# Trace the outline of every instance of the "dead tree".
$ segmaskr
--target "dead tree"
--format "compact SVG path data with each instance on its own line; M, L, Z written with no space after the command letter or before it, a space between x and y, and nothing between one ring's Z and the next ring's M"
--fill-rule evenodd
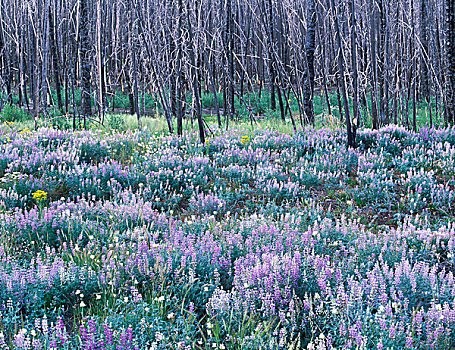
M141 112L139 104L138 80L137 75L138 75L136 51L137 51L137 37L138 35L136 27L136 19L135 12L134 8L135 4L130 4L129 2L131 8L129 12L130 22L130 28L129 32L130 36L129 41L130 59L131 65L130 67L131 71L130 77L132 77L133 92L134 98L134 107L136 114L138 125L139 130L142 130Z
M81 111L83 118L85 129L87 118L92 115L91 100L91 69L89 53L90 52L89 29L89 0L80 0L79 5L79 23L80 27L79 31L80 35L79 39L80 41L80 58L81 80Z
M376 15L375 0L369 0L369 8L371 20L370 25L370 55L371 69L370 67L371 75L370 73L371 81L371 103L372 125L373 129L378 129L379 127L378 119L377 98L377 90L378 92L377 83L377 67L376 44L376 25L375 21Z
M446 59L447 63L446 76L446 118L447 122L453 125L455 122L455 4L453 0L446 0L446 5L445 9L446 15Z
M352 100L353 102L353 114L352 127L352 131L354 135L354 143L355 141L355 135L356 131L360 118L359 108L358 103L358 82L357 59L356 36L356 25L355 4L355 0L350 0L351 20L351 54L352 74L353 96Z
M331 0L331 9L333 12L333 18L335 27L336 35L336 39L339 51L338 56L338 68L340 73L341 79L341 88L343 99L344 106L346 127L347 133L347 147L355 147L355 143L356 131L355 126L352 125L351 120L349 103L347 94L344 57L342 50L343 50L340 29L337 11L336 10L335 1Z
M52 10L49 11L49 25L50 53L52 58L53 72L55 88L57 95L58 110L63 111L62 93L62 89L60 76L59 52L58 42L55 27L55 21L54 23L55 16L52 11L55 11L55 3Z
M315 43L316 21L316 7L315 0L309 0L308 5L308 12L307 16L308 20L308 24L306 36L305 49L306 63L307 69L305 81L303 89L304 91L304 109L305 115L308 121L313 125L315 120L314 115L313 100L315 71L314 66Z

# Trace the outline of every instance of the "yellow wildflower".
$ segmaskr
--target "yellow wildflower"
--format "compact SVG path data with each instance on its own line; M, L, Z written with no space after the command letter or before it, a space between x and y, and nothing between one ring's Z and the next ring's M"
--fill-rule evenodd
M33 198L38 202L45 201L47 198L47 192L41 190L35 191L37 192L32 193Z
M246 144L250 143L250 139L248 135L244 135L243 137L242 135L241 141L242 145L246 145Z

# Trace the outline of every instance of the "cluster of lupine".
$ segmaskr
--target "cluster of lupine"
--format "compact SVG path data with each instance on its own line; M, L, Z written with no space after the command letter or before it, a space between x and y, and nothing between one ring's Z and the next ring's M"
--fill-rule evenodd
M346 150L342 131L306 130L292 136L270 131L220 133L201 146L191 137L156 137L146 133L104 134L93 132L65 132L49 129L23 133L0 130L0 136L11 141L0 144L0 349L256 349L318 348L375 349L399 348L448 349L455 347L455 226L452 221L455 202L455 129L422 129L417 135L392 126L378 131L359 131L359 148Z

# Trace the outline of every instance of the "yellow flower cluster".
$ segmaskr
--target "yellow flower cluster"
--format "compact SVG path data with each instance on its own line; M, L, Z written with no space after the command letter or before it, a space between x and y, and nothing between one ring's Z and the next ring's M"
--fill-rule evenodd
M250 139L248 135L244 135L243 137L242 135L241 141L242 145L245 145L250 143Z
M47 192L41 190L35 191L37 192L32 193L33 198L38 202L45 201L47 198Z

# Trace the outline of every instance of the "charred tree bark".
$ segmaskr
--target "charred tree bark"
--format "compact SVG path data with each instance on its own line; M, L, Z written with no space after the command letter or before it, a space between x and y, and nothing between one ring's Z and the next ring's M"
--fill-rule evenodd
M90 116L92 115L91 100L91 72L89 52L90 51L89 32L89 0L80 0L79 16L80 30L80 52L81 86L81 112L84 119L84 129L86 126L86 117Z
M387 37L386 33L387 29L387 21L384 0L379 0L378 4L379 6L379 20L378 24L379 28L378 33L378 42L379 54L378 71L379 113L381 123L385 123L387 119L387 112L386 89L385 90L387 69L386 64L386 43Z
M101 29L102 11L101 7L102 3L102 0L97 0L96 9L97 9L96 20L96 56L97 62L98 88L98 103L100 119L103 123L104 120L105 106L104 86L103 71L103 60L102 37L102 27Z
M200 141L203 145L205 142L205 135L204 122L202 116L201 100L200 89L200 83L198 79L198 75L196 57L196 47L194 41L194 35L191 23L189 16L189 11L187 8L187 18L189 46L189 57L191 65L190 73L191 77L193 98L194 104L193 108L198 122L199 134Z
M314 84L315 72L314 65L315 43L316 21L316 7L315 0L309 0L308 5L308 26L306 36L305 51L307 72L303 89L304 93L304 111L306 118L309 123L314 124L315 119L314 114L313 102Z
M56 35L55 25L54 20L55 16L53 15L52 11L49 11L49 28L50 44L50 48L52 59L54 82L57 95L57 99L58 109L63 112L62 89L60 74L59 54L58 43Z
M39 74L38 65L39 67L38 58L38 41L37 37L35 33L34 24L34 14L30 6L28 12L29 20L27 24L29 34L30 54L29 70L30 82L30 89L32 94L33 108L33 115L35 128L36 130L38 126L39 110Z
M452 0L446 0L446 50L447 62L446 85L446 110L447 116L446 118L447 122L453 125L455 122L455 2Z
M8 65L8 63L6 59L6 46L4 36L3 23L0 22L0 112L2 111L4 103L3 100L3 91L4 87L3 86L5 79L5 69ZM3 3L0 3L0 19L2 15L3 17Z
M333 12L334 22L336 34L336 39L338 47L339 52L338 57L338 67L340 72L341 78L341 87L343 98L346 125L347 133L347 146L355 148L355 136L356 138L355 130L352 126L351 120L349 103L347 93L346 85L345 68L344 57L342 51L342 43L339 22L334 0L331 0L331 8Z
M374 0L369 0L369 8L371 17L370 28L370 50L371 72L371 100L372 128L377 130L379 127L378 117L377 100L377 68L376 45L376 34L375 27L376 29L375 17L375 9Z
M353 96L353 110L352 131L354 135L354 141L355 139L356 130L360 119L358 100L358 81L357 60L356 37L356 27L355 4L355 0L350 0L351 20L351 42L352 74Z
M142 130L141 111L139 105L138 79L137 76L138 74L136 53L137 49L137 36L138 36L136 28L136 20L134 8L130 8L130 46L129 44L130 51L131 71L133 87L134 103L134 107L138 123L138 130ZM134 4L130 6L135 6Z
M226 13L227 37L228 45L227 49L228 63L228 75L229 91L228 95L229 101L229 105L228 114L230 118L233 118L235 114L235 97L234 84L235 84L234 75L234 23L233 19L231 2L230 0L226 0Z
M269 66L270 82L270 90L271 98L270 105L272 110L276 110L276 105L275 86L276 80L275 61L273 49L274 41L273 18L273 7L272 0L268 0L267 11L267 19L268 43Z
M49 23L48 19L49 15L49 0L44 0L44 22L43 35L41 45L41 55L42 59L41 66L41 87L40 85L41 90L40 92L42 104L42 110L46 116L47 115L48 99L50 96L48 82L48 74L49 42Z
M420 60L420 73L421 78L420 91L420 95L422 99L428 102L430 97L429 71L428 64L429 66L428 55L428 16L427 9L428 5L426 0L421 0L420 5L420 53L421 51Z
M183 114L184 90L184 82L182 70L183 50L183 33L182 29L183 5L182 0L178 0L177 15L177 52L176 65L177 69L176 74L176 107L177 129L177 134L181 136L183 133Z
M416 132L417 130L417 119L416 98L417 100L416 91L416 83L417 77L415 76L416 66L416 59L413 54L413 50L411 48L412 59L411 57L412 62L411 77L411 83L410 90L412 101L412 106L413 116L412 123L413 131ZM415 1L411 0L411 42L413 42L415 37L414 13L414 2Z

